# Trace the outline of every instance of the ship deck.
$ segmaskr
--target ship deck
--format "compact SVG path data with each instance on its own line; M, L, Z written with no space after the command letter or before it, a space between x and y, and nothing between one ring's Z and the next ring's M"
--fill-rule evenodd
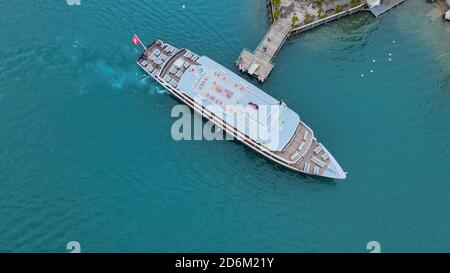
M275 152L278 156L289 162L289 166L295 169L303 172L309 174L341 179L346 177L345 173L331 155L322 144L317 141L312 130L301 122L300 122L294 135L284 150L280 152Z
M150 74L155 77L159 77L164 82L177 89L177 87L181 78L185 73L188 68L192 65L199 65L196 61L200 58L198 55L186 49L178 49L159 40L147 47L147 48L137 62Z
M138 62L141 66L145 70L154 77L157 77L160 73L162 69L165 64L174 54L180 50L170 45L158 40L146 48L138 60Z

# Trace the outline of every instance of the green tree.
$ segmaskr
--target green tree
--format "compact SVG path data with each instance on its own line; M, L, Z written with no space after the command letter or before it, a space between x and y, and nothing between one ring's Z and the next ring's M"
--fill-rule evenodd
M280 7L281 3L281 0L272 0L272 5L277 8Z
M280 8L281 4L281 0L273 0L271 1L274 11L274 20L278 20L280 18L281 14L282 13Z
M343 10L342 6L341 5L337 5L334 9L334 13L336 14L342 12Z
M318 10L318 15L321 19L323 15L324 17L325 13L324 15L325 12L323 8L321 6Z
M354 7L360 4L360 0L351 0L351 4L350 2L351 7Z
M275 20L279 19L281 15L281 10L280 9L276 9L274 12L274 14Z
M292 28L296 28L298 26L299 18L297 16L293 16L291 19L291 24Z
M313 20L313 18L311 14L307 13L305 13L304 22L306 24L308 24L312 22Z

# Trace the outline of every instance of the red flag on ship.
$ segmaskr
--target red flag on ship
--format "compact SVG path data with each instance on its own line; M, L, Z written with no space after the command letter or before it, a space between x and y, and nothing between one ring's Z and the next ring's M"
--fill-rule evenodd
M137 35L135 33L132 39L132 43L133 42L135 46L139 45L141 42Z

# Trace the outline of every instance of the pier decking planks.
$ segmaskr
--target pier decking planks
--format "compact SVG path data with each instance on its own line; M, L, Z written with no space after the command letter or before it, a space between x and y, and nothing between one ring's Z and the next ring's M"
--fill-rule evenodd
M380 5L373 7L368 9L373 13L375 17L377 17L387 12L393 8L404 2L406 0L382 0Z
M239 67L239 69L257 77L262 83L267 77L273 68L273 61L274 59L286 40L292 28L284 26L278 22L275 22L270 28L256 49L253 53L245 49L241 53L235 64Z

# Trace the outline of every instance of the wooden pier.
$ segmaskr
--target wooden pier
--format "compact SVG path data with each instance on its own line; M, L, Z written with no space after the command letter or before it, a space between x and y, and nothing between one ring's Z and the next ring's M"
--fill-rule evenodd
M238 66L240 70L248 73L258 78L259 81L263 82L267 78L274 66L273 61L279 51L283 45L291 31L291 28L283 25L276 21L270 28L254 52L244 49L236 61L236 66Z
M406 1L404 0L381 0L380 5L377 5L373 7L369 7L369 9L373 14L376 18L377 17L387 12L393 8Z

